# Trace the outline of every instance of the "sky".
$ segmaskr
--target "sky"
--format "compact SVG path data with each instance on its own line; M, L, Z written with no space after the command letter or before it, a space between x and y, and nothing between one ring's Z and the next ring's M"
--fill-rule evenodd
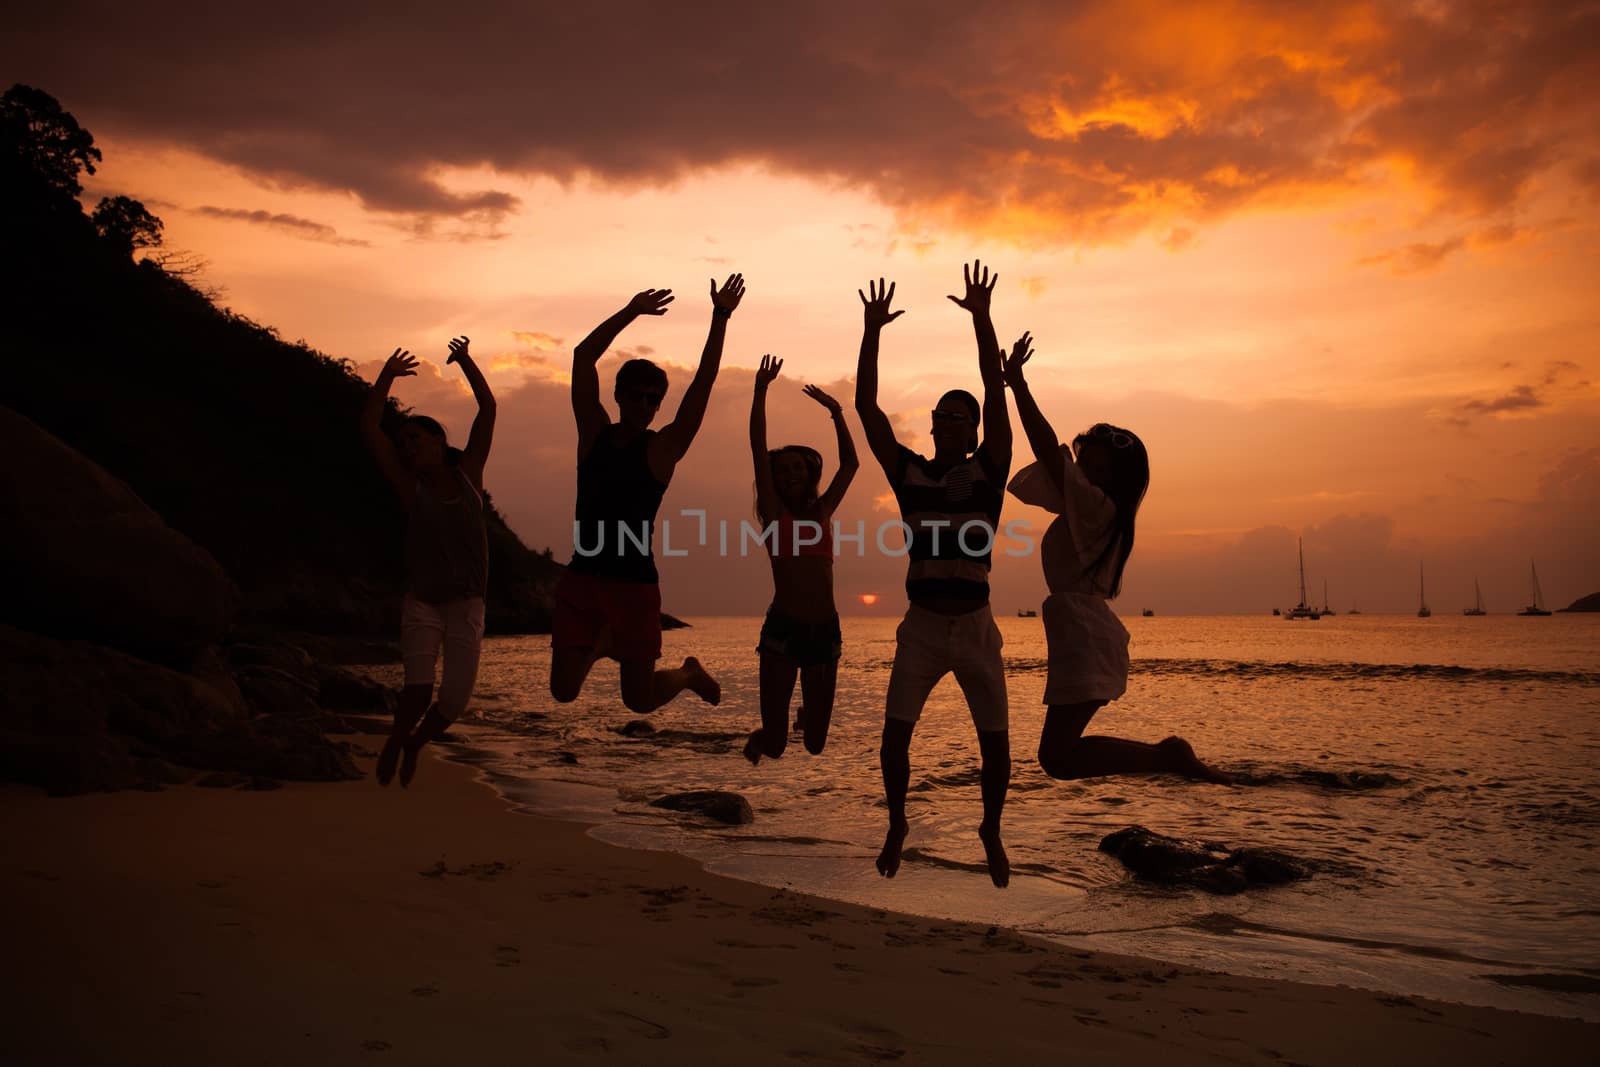
M928 409L946 388L978 388L971 322L944 296L961 291L961 265L977 258L999 270L993 314L1002 342L1034 334L1033 391L1063 438L1098 420L1132 427L1149 446L1153 473L1118 611L1263 612L1298 599L1295 548L1303 537L1312 599L1369 611L1415 611L1421 568L1434 611L1457 612L1479 580L1491 612L1527 604L1532 562L1551 607L1600 589L1600 285L1600 5L1572 3L1011 3L498 5L465 0L449 5L289 3L238 11L211 4L61 4L27 13L0 38L0 79L45 88L92 131L105 157L83 196L134 195L164 219L167 248L196 256L220 303L354 365L368 379L397 345L428 361L395 395L464 437L473 407L444 343L465 333L499 397L500 421L486 482L498 506L529 545L570 552L575 443L566 388L572 346L640 288L673 288L671 312L632 325L601 367L606 385L623 355L647 355L669 369L668 416L689 379L709 322L708 279L740 270L747 280L705 426L670 488L661 515L699 508L734 523L751 516L752 477L745 429L754 367L767 351L787 361L770 401L773 442L804 441L835 457L828 419L798 388L816 382L849 405L862 320L856 290L878 276L895 280L902 316L883 332L881 401L906 445L930 450ZM770 593L762 558L728 559L697 549L661 562L666 607L680 614L758 613ZM869 533L866 558L842 557L835 583L844 612L900 612L904 561L878 553ZM1035 605L1045 590L1037 556L995 556L996 610ZM864 465L840 515L847 528L896 517L851 413ZM1046 516L1011 499L1004 514L1042 532Z

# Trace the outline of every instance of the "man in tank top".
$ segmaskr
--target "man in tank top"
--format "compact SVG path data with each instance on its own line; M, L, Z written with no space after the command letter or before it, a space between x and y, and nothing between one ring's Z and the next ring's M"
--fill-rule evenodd
M573 357L571 395L578 432L578 482L574 529L575 553L554 594L550 691L559 703L576 700L594 663L602 654L619 661L622 703L635 713L653 712L687 688L712 705L720 701L720 686L692 656L671 670L655 668L662 649L658 577L652 553L654 519L667 486L700 427L719 368L727 322L744 293L743 275L734 274L720 288L711 281L712 319L700 362L673 420L658 433L650 428L668 388L666 372L647 359L631 359L618 370L614 393L620 418L614 423L601 402L596 363L620 333L640 315L664 315L674 297L669 290L645 289L578 344Z
M1009 866L999 828L1010 774L1008 708L1001 653L1002 639L989 606L988 572L1011 458L1012 438L1002 373L1002 359L989 311L995 277L977 263L966 269L966 296L949 298L972 315L984 388L983 404L962 389L945 393L931 413L935 455L928 459L900 445L877 399L879 333L903 311L889 311L894 289L880 281L864 295L864 330L858 366L856 405L870 446L888 478L910 533L906 590L911 605L898 629L879 754L890 823L877 866L881 876L896 875L909 825L904 811L910 772L909 748L913 730L931 691L944 675L953 672L966 698L978 734L983 818L978 831L993 884L1002 888L1009 882ZM979 444L979 422L986 422L988 436Z

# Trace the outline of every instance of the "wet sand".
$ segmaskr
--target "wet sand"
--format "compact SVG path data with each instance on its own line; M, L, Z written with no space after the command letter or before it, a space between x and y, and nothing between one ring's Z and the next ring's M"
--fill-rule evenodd
M1 1012L10 1062L32 1064L406 1064L586 1061L740 1063L777 1061L963 1063L990 1056L1139 1064L1588 1063L1600 1041L1600 1025L1337 988L1211 974L1147 960L1075 951L991 928L923 919L800 896L714 876L676 855L618 849L590 839L579 825L511 813L468 766L426 757L411 790L381 789L370 781L252 791L193 788L54 799L15 786L0 791L0 884L4 889L7 992Z

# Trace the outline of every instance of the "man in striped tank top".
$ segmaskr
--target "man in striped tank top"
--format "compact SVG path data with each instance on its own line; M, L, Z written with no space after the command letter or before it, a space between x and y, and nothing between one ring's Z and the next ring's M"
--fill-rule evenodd
M877 360L881 328L904 312L889 310L895 286L880 281L863 294L864 330L858 365L856 407L872 450L885 472L910 532L907 592L911 604L897 632L896 654L888 690L880 757L890 825L876 866L883 877L896 875L908 826L904 809L910 774L909 747L914 728L930 692L944 675L953 672L966 698L978 734L984 816L979 831L992 881L1000 888L1009 884L1009 866L999 828L1010 775L1008 707L1001 653L1002 639L989 606L988 572L1011 460L1012 438L1002 374L1002 358L988 308L996 278L977 262L965 269L966 296L949 298L972 315L984 392L983 404L962 389L945 393L931 413L935 455L928 459L900 445L877 399ZM987 437L979 442L979 424L987 423Z

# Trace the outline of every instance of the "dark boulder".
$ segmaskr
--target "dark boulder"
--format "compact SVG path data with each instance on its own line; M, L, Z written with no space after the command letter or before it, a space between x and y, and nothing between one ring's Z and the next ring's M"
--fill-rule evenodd
M6 536L0 543L0 619L57 637L89 640L174 665L186 665L195 652L223 638L237 601L236 589L211 554L168 526L129 486L22 415L0 407L0 451L7 457L0 469L0 514L5 514Z
M643 719L634 719L617 728L617 732L626 737L654 735L657 731L655 727L650 721Z
M702 790L671 794L652 801L652 806L683 812L698 814L729 825L751 824L754 820L753 810L744 797L736 793L714 790Z
M1112 833L1100 840L1099 849L1116 857L1138 877L1161 885L1191 887L1218 894L1235 894L1255 887L1287 883L1309 877L1311 870L1309 863L1275 850L1251 848L1232 849L1221 843L1166 836L1136 825Z

